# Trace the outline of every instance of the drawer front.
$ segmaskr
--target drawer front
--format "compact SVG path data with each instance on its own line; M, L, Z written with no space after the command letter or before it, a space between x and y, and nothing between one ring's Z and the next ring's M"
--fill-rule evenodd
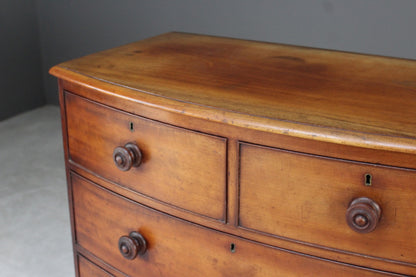
M390 274L335 263L321 259L317 259L287 251L283 251L209 229L172 217L143 206L98 186L77 175L73 174L71 178L76 232L76 243L81 246L80 250L85 249L106 263L130 276L251 276L385 276ZM119 249L119 238L128 236L132 231L139 232L146 242L146 251L142 252L142 244L136 235L139 254L132 260L123 257ZM131 248L122 246L124 253L132 253Z
M271 235L330 248L409 263L416 263L416 188L416 171L321 157L241 143L240 148L239 215L239 226ZM366 226L373 221L375 229L367 233L356 232L357 227ZM357 224L350 227L347 223L347 215ZM358 205L361 200L352 201L366 196L367 203ZM377 222L377 204L382 212Z
M65 93L69 154L69 158L75 163L107 179L146 196L177 207L218 220L223 220L225 216L226 188L226 139L180 128L132 115L101 105L70 93ZM133 166L125 172L117 167L113 156L115 149L123 148L128 142L137 145L142 155L141 163L137 167Z
M110 277L114 276L89 261L85 258L81 256L78 256L78 257L79 277Z

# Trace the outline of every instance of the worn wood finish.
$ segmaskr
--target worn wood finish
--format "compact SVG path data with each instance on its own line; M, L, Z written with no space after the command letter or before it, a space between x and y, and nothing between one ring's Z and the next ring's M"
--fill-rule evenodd
M182 107L171 105L166 100L164 106L198 117L219 121L225 120L231 124L311 139L382 149L416 153L415 141L416 135L416 83L414 79L416 75L416 64L411 61L306 48L179 33L171 33L98 53L62 64L52 69L52 74L65 79L77 79L75 73L127 88L123 95L139 101L148 94L183 103Z
M411 61L256 42L177 33L171 33L67 62L50 69L59 78L63 131L76 265L87 276L97 276L77 256L82 256L114 276L124 276L123 272L133 276L185 275L230 276L370 276L402 274L416 276L415 229L414 205L416 161L416 83L411 81L416 75L416 63ZM144 255L133 255L131 261L122 256L139 249L135 231L142 234L147 244Z
M85 258L81 256L78 256L79 272L79 276L82 277L111 277L114 276L89 261Z
M240 196L239 225L244 228L260 231L265 233L326 247L415 264L416 258L416 214L409 211L416 210L415 189L416 171L354 162L323 157L247 144L242 144L240 148ZM366 234L360 234L350 229L346 222L345 215L351 201L359 197L369 197L380 205L382 212L381 220L373 232ZM365 176L369 172L373 177L371 186L365 186Z
M265 131L249 128L249 125L238 126L225 119L220 122L218 120L214 121L219 116L227 116L227 111L221 111L219 115L206 115L202 118L191 116L186 112L193 109L190 104L185 111L183 108L185 104L181 102L175 102L176 105L174 109L164 109L165 105L173 104L173 100L171 100L147 94L140 94L140 96L147 96L143 99L136 101L124 96L126 88L94 79L68 71L67 70L65 79L59 79L66 90L74 92L84 97L130 113L198 131L215 134L244 141L249 141L254 143L289 149L316 154L326 153L330 156L342 158L348 158L353 160L377 163L393 165L404 167L416 168L416 155L409 153L384 150L355 146L351 146L343 143L330 143L312 139L308 139L282 134L277 134L271 130ZM195 108L195 111L200 111L200 109ZM205 107L201 107L202 112Z
M238 214L236 211L237 207L238 194L233 190L237 190L237 186L231 187L234 200L229 200L229 207L232 207L228 210L229 220L226 224L220 223L219 225L217 221L207 220L206 218L190 213L185 210L179 210L148 199L128 190L124 189L116 184L109 183L85 170L73 164L70 168L82 176L95 183L109 190L126 197L134 201L174 216L206 227L268 245L292 250L301 253L305 253L312 256L319 257L349 264L393 272L398 272L412 276L416 274L416 267L402 262L387 262L386 259L372 257L358 253L353 254L345 251L321 247L317 247L308 243L299 243L299 241L292 240L282 237L266 235L262 232L255 231L237 226ZM95 257L89 256L91 260Z
M120 269L129 276L194 276L251 276L321 276L325 275L340 276L393 276L395 275L352 267L306 256L267 247L232 236L217 232L174 218L144 207L96 186L80 177L72 175L72 183L74 195L75 219L77 226L77 243L91 252L100 259L116 268ZM133 230L138 230L148 241L148 251L142 256L138 256L132 260L127 260L119 253L118 244L119 235L124 234ZM103 211L102 207L112 207ZM297 271L292 270L296 267Z
M219 220L225 220L226 170L226 139L195 132L163 124L111 109L69 93L65 96L67 117L69 154L71 160L107 179L116 182L137 192L171 205ZM113 160L113 153L114 149L129 142L135 142L141 150L143 156L141 165L124 172L117 167ZM132 122L134 131L130 129Z

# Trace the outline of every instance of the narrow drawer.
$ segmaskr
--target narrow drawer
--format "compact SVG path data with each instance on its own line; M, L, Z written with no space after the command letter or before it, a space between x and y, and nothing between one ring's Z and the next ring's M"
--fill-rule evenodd
M226 139L173 126L140 117L107 107L70 93L65 92L65 102L69 151L69 158L75 163L119 185L167 204L218 220L223 220L225 216L226 188ZM133 161L130 168L119 168L114 161L119 161L121 166L125 166L133 150L126 145L137 145L142 155L140 165L135 165Z
M130 276L213 276L327 276L392 276L387 273L336 263L270 247L196 225L164 214L143 206L98 186L74 173L71 178L76 232L76 242L79 246L79 250L85 249L106 263ZM130 242L136 239L137 251L133 251ZM130 254L138 254L131 260L123 257L122 252L131 258ZM143 247L143 239L148 247Z
M310 155L294 152L242 143L240 147L239 214L239 227L321 247L329 248L412 264L416 263L416 187L416 171Z

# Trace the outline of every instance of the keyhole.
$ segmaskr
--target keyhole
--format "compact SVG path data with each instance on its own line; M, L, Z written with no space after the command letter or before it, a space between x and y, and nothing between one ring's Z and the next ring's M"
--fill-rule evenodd
M236 247L234 243L231 243L230 246L230 250L233 254L236 250Z
M134 126L133 122L130 122L129 125L130 131L133 132L134 130Z
M367 173L366 175L365 173L365 186L371 186L372 184L372 175Z

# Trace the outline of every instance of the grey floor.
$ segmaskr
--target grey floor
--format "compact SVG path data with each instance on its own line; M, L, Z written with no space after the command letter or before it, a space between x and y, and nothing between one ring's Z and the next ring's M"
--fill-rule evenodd
M57 276L62 277L74 275L69 216L67 203L66 186L59 111L58 107L52 106L46 106L0 122L0 277L18 277L23 276L38 277Z

